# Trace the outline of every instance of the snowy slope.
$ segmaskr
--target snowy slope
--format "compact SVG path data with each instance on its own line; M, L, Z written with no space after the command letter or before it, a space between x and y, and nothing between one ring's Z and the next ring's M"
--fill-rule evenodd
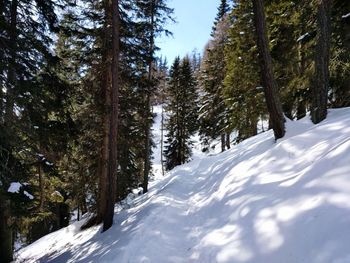
M286 137L274 144L272 132L267 132L247 140L224 153L208 157L201 155L188 164L176 168L161 180L153 183L149 193L136 199L133 208L116 212L114 226L104 234L100 234L101 226L84 231L79 231L79 222L47 236L18 252L18 262L116 262L120 263L145 262L163 263L170 262L243 262L266 263L350 263L350 108L337 110L331 110L327 120L316 126L312 125L307 119L296 122L288 122Z

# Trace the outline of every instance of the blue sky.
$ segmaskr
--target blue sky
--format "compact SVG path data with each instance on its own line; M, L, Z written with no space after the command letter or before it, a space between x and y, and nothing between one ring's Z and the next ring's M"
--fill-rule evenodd
M174 16L177 22L166 25L166 28L172 32L173 36L166 37L164 36L157 39L157 44L161 49L158 55L167 56L169 66L177 55L181 57L191 53L196 48L201 53L210 36L211 29L216 15L220 0L168 0L168 6L174 9Z

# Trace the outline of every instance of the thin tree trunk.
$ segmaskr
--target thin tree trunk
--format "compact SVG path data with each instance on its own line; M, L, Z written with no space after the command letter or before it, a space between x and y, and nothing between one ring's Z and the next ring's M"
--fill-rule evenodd
M80 205L78 205L77 208L77 221L80 221Z
M279 98L277 84L274 77L273 71L271 54L270 54L266 29L265 15L264 10L263 0L253 0L253 5L255 21L255 25L257 34L257 44L259 52L261 73L264 86L264 91L268 110L270 115L270 119L272 122L272 126L274 131L275 139L278 139L283 137L285 133L285 128L284 124L285 120L283 114L281 103Z
M305 98L300 94L298 94L297 108L297 112L296 114L297 120L298 120L306 116L306 105ZM299 76L302 76L306 70L305 52L304 50L305 48L301 42L298 47L299 59ZM304 27L303 30L302 32L304 32Z
M151 137L150 126L151 122L150 117L150 111L151 105L150 103L151 89L153 78L153 66L154 44L154 22L155 24L154 18L155 0L151 0L151 18L150 16L151 21L151 25L149 54L148 71L148 90L146 96L146 112L147 118L145 119L146 123L145 134L146 135L145 150L144 170L143 191L144 193L148 192L148 183L151 165L150 160L150 141Z
M150 170L150 119L149 121L150 115L150 110L149 112L150 106L150 95L148 90L146 97L146 101L145 122L145 150L144 165L143 184L143 193L147 193L148 191L148 182Z
M164 170L163 151L163 141L164 125L164 108L162 104L161 120L161 142L160 140L161 147L161 151L160 155L161 154L160 158L161 162L162 175L163 177L165 173ZM164 104L164 101L163 102Z
M103 231L107 230L111 227L113 223L114 209L116 194L117 165L117 148L118 126L118 116L119 94L119 42L120 34L119 29L120 25L119 16L119 0L113 0L112 3L112 63L111 67L112 75L112 85L110 94L112 103L111 108L110 122L109 157L109 167L107 182L107 196L106 213L104 217L103 226Z
M327 103L328 97L329 75L330 46L330 20L331 0L318 0L318 33L316 50L315 59L315 79L312 91L312 98L311 117L312 121L316 124L324 120L327 116Z
M39 210L40 211L42 212L44 207L44 182L43 175L41 169L41 162L39 162L38 165L38 171L39 183L40 193Z
M11 126L13 122L14 113L13 109L14 105L14 88L16 85L16 74L17 40L17 24L18 0L12 0L10 9L11 17L9 32L10 44L10 54L8 68L8 83L5 97L6 97L5 111L4 120L4 125L10 134L11 132ZM13 231L12 227L10 223L11 215L11 211L10 200L0 192L0 261L5 263L13 261ZM10 151L13 149L9 149Z

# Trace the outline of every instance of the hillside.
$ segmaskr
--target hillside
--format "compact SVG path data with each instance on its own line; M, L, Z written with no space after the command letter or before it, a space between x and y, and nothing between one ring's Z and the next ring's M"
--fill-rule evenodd
M286 137L274 143L272 131L263 133L235 146L229 151L211 156L205 156L196 149L194 159L189 163L176 168L164 177L152 182L149 193L134 200L131 208L121 210L117 207L113 227L101 235L99 226L83 231L78 230L81 222L75 223L66 228L48 235L18 252L16 262L116 262L120 263L135 262L192 262L301 263L343 263L350 262L349 244L350 240L350 108L330 110L327 120L315 126L307 118L294 122L288 121Z

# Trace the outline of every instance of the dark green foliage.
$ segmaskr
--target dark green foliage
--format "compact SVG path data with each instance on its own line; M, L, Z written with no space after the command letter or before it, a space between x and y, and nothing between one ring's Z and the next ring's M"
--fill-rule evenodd
M223 92L224 84L224 80L227 68L224 51L228 40L228 33L229 23L227 15L229 8L226 1L222 1L218 11L217 17L214 23L214 26L212 34L212 40L209 41L204 53L200 69L199 80L201 92L201 105L199 115L201 140L203 145L204 150L208 148L209 141L227 132L229 133L231 130L228 124L228 112L224 100ZM225 142L223 141L222 149L225 150Z
M230 11L230 7L227 0L221 0L220 4L218 8L216 18L215 16L214 24L212 30L212 36L214 36L216 31L217 31L217 27L218 25L229 11Z
M259 70L257 58L257 51L254 32L255 32L253 21L252 6L250 1L238 1L229 18L232 24L229 30L229 40L226 45L225 55L227 66L227 72L225 78L225 83L224 94L225 100L229 113L229 129L237 131L237 142L256 135L257 131L257 125L259 118L265 118L266 114L266 110L262 88L260 84Z
M191 156L191 136L197 131L198 127L197 120L198 102L196 90L196 85L189 58L185 57L181 62L178 56L174 62L170 70L170 78L167 90L168 99L167 103L168 119L166 124L166 128L168 132L166 136L167 138L164 153L165 157L166 169L170 170L176 166L187 162Z

